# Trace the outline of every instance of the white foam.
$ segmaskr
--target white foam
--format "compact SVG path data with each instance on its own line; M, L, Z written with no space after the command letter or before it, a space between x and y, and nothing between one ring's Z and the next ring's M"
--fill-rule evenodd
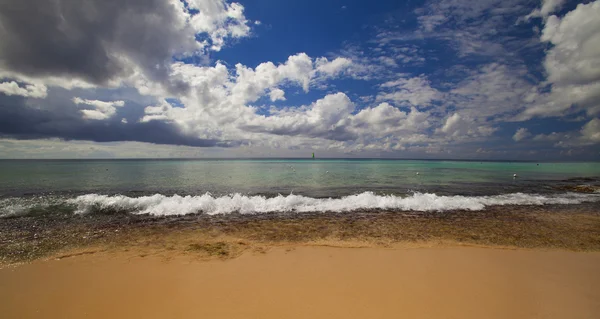
M6 217L23 214L23 213L27 212L30 208L30 207L23 205L1 205L0 208L0 217Z
M247 214L274 212L314 212L325 211L344 212L362 209L380 209L414 211L482 210L487 206L500 205L534 205L557 204L575 204L600 201L600 195L594 194L586 194L568 193L557 195L543 195L516 193L492 196L440 196L428 193L416 193L407 197L403 197L391 195L383 196L368 192L339 198L318 199L298 195L278 196L270 198L262 196L249 196L238 194L219 197L214 197L209 193L199 196L165 196L159 194L134 198L121 195L112 196L93 194L82 195L68 201L77 206L77 213L88 213L96 209L109 209L129 212L138 214L163 215L183 215L196 213L217 214L224 214L236 212Z
M26 214L33 209L37 208L41 210L45 208L49 207L53 199L45 199L41 197L25 198L11 197L13 198L8 198L0 199L0 217L6 217Z

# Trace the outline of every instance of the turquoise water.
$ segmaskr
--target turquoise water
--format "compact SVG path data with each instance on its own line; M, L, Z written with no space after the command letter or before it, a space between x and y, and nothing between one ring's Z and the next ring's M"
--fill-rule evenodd
M369 190L401 193L411 190L437 190L445 193L468 194L479 191L473 185L485 188L482 192L497 193L503 190L542 184L547 181L560 181L575 178L600 178L600 163L541 163L382 160L161 160L53 160L49 161L0 161L0 195L18 195L26 193L67 192L100 192L105 193L128 192L149 192L195 194L209 192L220 195L231 193L258 194L285 194L292 193L327 196L341 196ZM513 178L513 174L517 174L518 178Z
M313 160L271 159L267 160L64 160L0 161L0 198L14 206L15 198L48 197L73 198L85 194L108 195L125 195L129 198L159 194L168 198L174 195L200 196L208 193L214 198L235 194L246 196L263 196L267 198L291 194L314 198L337 198L369 192L379 196L390 195L405 197L415 193L425 193L440 196L479 196L521 193L530 194L549 194L565 192L556 186L566 185L597 184L600 176L600 163L479 162L396 160Z

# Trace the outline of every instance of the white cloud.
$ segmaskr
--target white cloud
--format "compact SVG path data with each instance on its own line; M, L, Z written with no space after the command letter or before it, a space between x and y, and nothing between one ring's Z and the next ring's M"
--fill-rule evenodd
M285 63L277 65L271 62L261 63L253 69L238 63L232 73L222 63L217 62L214 67L203 67L177 63L173 64L171 77L186 82L190 87L189 94L178 96L184 107L173 107L163 100L168 97L162 89L149 86L147 90L154 92L161 102L157 105L147 107L141 121L145 122L158 120L167 121L178 127L185 134L206 139L249 140L270 143L278 137L264 135L266 130L255 128L256 123L269 122L265 125L271 130L280 130L280 135L286 134L287 123L294 120L310 122L310 118L320 118L317 112L323 102L316 103L312 111L303 116L287 114L286 119L279 119L274 115L261 120L257 113L258 107L250 105L263 96L268 96L272 101L285 100L285 93L281 86L296 85L307 91L313 86L326 79L343 75L343 70L351 61L341 58L330 60L323 58L313 59L304 53L290 56ZM318 136L323 133L337 139L325 129L314 127L312 133L306 123L298 123L297 130L291 129L288 135L305 136ZM298 109L299 112L311 108L307 106ZM284 111L274 111L283 117ZM247 130L254 127L253 131ZM326 98L326 102L332 99Z
M78 3L64 2L60 6L52 2L45 2L33 11L22 9L17 0L11 0L16 4L5 4L16 8L11 17L7 15L0 16L3 26L0 30L0 37L7 40L0 43L0 77L26 82L67 88L82 87L118 87L122 85L140 87L140 93L154 92L153 88L159 85L173 94L180 94L186 90L186 84L170 77L173 57L193 56L208 61L208 52L221 50L227 40L250 36L250 29L241 4L224 0L189 0L186 7L181 0L122 0L117 7L104 1L88 1L84 7ZM53 38L53 42L38 41L41 38ZM31 27L22 27L25 23Z
M310 82L313 75L313 62L311 58L303 52L296 55L290 56L286 62L277 66L271 62L262 63L254 69L245 66L241 64L236 64L236 83L232 90L232 94L235 96L239 103L244 103L250 101L254 101L264 94L265 90L276 86L285 81L288 81L300 85L306 93L309 90Z
M251 141L253 146L286 147L313 147L346 150L402 149L405 145L430 141L427 135L419 132L433 125L428 119L430 114L412 107L408 113L385 103L363 109L354 116L355 104L343 93L329 94L309 105L270 110L270 115L259 115L255 106L247 105L266 94L273 100L284 98L284 92L278 85L295 84L304 87L308 79L308 87L321 76L339 75L346 62L336 59L332 61L321 59L314 60L303 53L289 58L285 63L278 65L269 62L261 64L253 69L238 64L233 75L228 74L227 69L218 63L214 68L182 65L174 67L180 77L192 85L192 94L180 98L185 107L176 109L167 103L147 107L142 121L166 120L176 125L184 132L201 138L243 140ZM389 86L401 86L405 90L418 90L425 82L417 80L407 80L401 85L397 83ZM424 94L408 100L422 104L430 100Z
M267 89L271 89L271 92L279 92L275 90L279 86L288 83L299 85L305 92L309 91L311 84L329 78L339 76L344 69L351 65L351 61L344 58L337 58L331 61L325 58L318 58L314 60L304 53L300 53L295 55L290 56L285 63L276 65L271 62L263 62L253 69L240 64L236 64L236 72L235 83L230 85L232 98L235 104L242 104L255 101L263 95Z
M553 132L549 134L539 134L533 137L531 141L538 142L553 142L554 147L565 148L577 148L596 144L600 143L600 118L594 118L582 126L580 130L576 131L562 132Z
M84 119L93 120L104 120L109 118L113 116L116 112L116 107L121 107L125 105L124 101L111 101L107 102L103 101L95 100L82 99L78 97L74 97L72 100L76 105L82 104L92 106L96 109L89 109L81 110L82 115Z
M600 119L598 118L594 118L584 125L581 130L582 139L586 141L588 141L592 143L599 143L600 141Z
M570 12L561 19L556 16L549 17L542 32L541 40L552 43L554 47L548 52L544 64L548 73L548 80L556 84L583 84L600 80L600 18L600 0L586 5L581 4L574 10Z
M366 108L357 113L352 119L352 130L363 139L371 140L391 135L391 139L395 141L408 141L413 137L412 135L430 127L431 123L428 121L429 113L424 112L420 112L414 107L410 108L410 112L405 112L385 102L371 108Z
M221 50L227 37L238 38L249 35L250 31L247 20L244 14L244 7L240 4L235 2L229 3L223 0L189 0L188 3L189 8L199 10L198 14L192 15L188 18L192 26L197 33L204 33L208 34L211 40L211 49L217 51Z
M491 136L497 129L484 123L478 123L467 116L455 113L446 118L444 125L436 130L436 133L445 135L449 141L464 141L472 139Z
M468 141L492 135L496 128L485 123L475 121L467 114L461 120L464 126L443 131L437 129L438 135L432 137L428 129L441 125L440 113L421 112L417 107L431 107L434 101L443 100L446 96L432 87L425 76L411 77L401 77L380 85L382 91L377 98L380 102L385 100L410 109L402 110L385 102L361 109L356 115L354 103L343 93L329 94L309 105L288 107L283 109L271 108L269 115L258 115L258 107L250 105L266 94L273 101L285 96L281 86L294 85L309 89L312 85L326 77L343 75L348 62L341 58L332 60L321 58L313 59L302 53L289 57L286 62L278 65L268 62L262 63L253 69L240 64L236 65L235 71L230 74L225 66L218 62L214 67L203 67L180 64L173 67L174 74L192 86L191 94L179 98L185 106L175 108L167 103L147 107L142 121L162 120L177 125L182 132L201 138L210 139L245 140L253 145L277 148L286 147L331 148L349 152L406 150L417 145L430 145L432 150L442 143ZM367 103L374 102L370 98Z
M331 77L337 76L346 69L352 64L352 60L343 57L334 59L333 61L329 61L327 58L324 57L316 59L315 64L315 71L324 75Z
M514 53L515 49L508 47L506 42L514 39L498 35L505 32L513 27L516 17L523 16L530 10L523 0L480 0L476 1L454 0L439 0L437 1L428 1L425 7L415 10L419 24L419 30L414 36L440 39L447 42L462 57L473 55L479 55L511 58Z
M542 0L542 7L538 9L533 10L530 14L525 17L526 20L537 17L547 18L550 14L556 11L560 10L566 1L567 0Z
M15 95L34 98L45 98L47 95L47 86L40 84L25 84L22 88L18 83L14 81L4 82L0 83L0 93L8 95Z
M271 62L263 62L253 69L238 63L235 67L235 71L232 75L227 68L218 61L214 67L202 67L179 63L174 64L171 76L181 80L190 85L192 90L190 95L182 97L187 111L196 110L203 110L212 114L221 113L235 119L232 113L238 112L246 107L248 103L254 102L269 92L269 97L273 100L285 100L285 92L278 87L288 85L299 85L305 92L309 91L311 85L324 79L341 75L342 70L352 62L343 58L337 58L332 61L322 58L313 59L304 53L300 53L289 57L285 63L277 65ZM160 92L160 90L153 89L154 92Z
M168 121L174 116L172 112L173 112L173 107L169 104L167 102L163 101L161 105L153 106L147 106L144 110L144 116L140 120L140 122L148 122L156 120Z
M428 79L423 75L410 78L400 78L396 80L386 82L381 85L381 88L388 92L380 92L377 96L377 101L388 101L397 103L399 105L403 105L407 104L415 106L430 106L432 101L440 99L442 95L439 91L431 87Z
M523 109L524 100L534 87L532 84L525 80L527 72L525 66L515 67L511 67L506 65L495 63L491 63L481 67L463 80L452 90L450 91L446 101L450 103L464 115L477 120L485 120L491 117L495 117L495 121L506 120L512 118L515 113Z
M553 132L549 134L541 134L535 135L532 139L533 141L542 142L549 142L547 141L556 142L565 139L569 139L572 137L566 133L562 132L562 133Z
M408 40L406 31L381 31L367 43L341 53L337 58L311 57L304 53L293 54L280 63L266 62L250 66L219 61L209 63L208 58L197 64L174 63L172 59L192 54L199 58L213 50L221 50L232 40L250 35L250 25L260 25L260 21L247 20L242 5L221 0L189 0L187 10L180 0L168 0L174 17L166 15L178 31L173 41L153 40L165 51L148 59L135 59L146 55L148 48L141 46L133 52L108 47L109 51L123 59L124 71L107 82L106 86L128 86L147 96L143 117L139 120L117 111L125 102L104 100L131 100L120 96L102 95L97 100L73 99L74 103L87 108L80 111L86 120L112 120L121 128L123 124L138 125L142 122L164 121L186 136L203 139L238 142L256 149L306 148L344 152L415 151L434 154L449 154L452 148L462 143L489 140L502 122L566 113L573 102L579 105L574 111L586 110L592 116L600 113L598 73L597 23L592 19L596 3L580 7L562 18L552 16L546 19L542 40L554 45L548 49L545 66L552 89L549 93L534 84L524 63L511 59L510 49L501 34L512 31L505 25L514 23L513 17L522 16L531 10L516 0L484 0L475 2L454 0L430 1L424 10L418 12L420 27ZM45 82L71 88L81 86L93 87L98 84L88 79L40 76L19 73L17 77L5 77L18 82L0 83L0 91L32 95L41 93L17 83L26 82L37 88L45 87ZM568 145L598 143L598 122L595 118L578 131L534 136L523 126L511 137L516 141L560 143L560 138L573 137ZM451 70L438 70L426 75L403 73L422 67L424 62L439 58L428 48L411 44L424 38L443 40L457 56L458 62ZM376 96L361 96L338 92L345 90L327 82L336 77L377 80L380 84L366 83L378 90ZM324 91L318 98L295 106L292 99L300 89L305 92L317 89ZM493 56L495 64L483 59L485 64L469 64L465 57L470 54ZM557 1L546 1L540 10L548 15L555 9L543 9L551 2L558 8ZM170 36L173 31L168 28L159 38ZM68 96L91 96L79 91ZM0 76L14 73L0 68ZM496 152L483 146L480 153ZM287 101L288 106L267 102ZM180 103L166 103L176 96ZM526 116L514 117L527 108ZM139 30L131 30L132 34L139 38ZM499 136L505 143L510 137ZM195 41L199 32L203 40ZM149 70L162 69L160 74Z
M270 98L271 101L274 102L280 100L284 101L286 100L285 96L285 92L283 90L276 88L274 89L272 89L269 94Z
M443 127L439 130L442 132L446 133L450 135L454 135L455 133L459 132L464 125L462 117L457 113L454 113L454 114L447 118L445 123Z
M552 44L553 46L548 52L544 61L544 66L548 76L548 82L553 86L549 93L536 93L531 95L532 105L522 114L522 118L530 118L534 116L559 116L574 111L585 110L587 114L592 116L600 114L600 18L600 0L587 4L581 4L562 18L551 16L547 19L542 33L541 40Z
M396 79L401 72L400 67L412 67L424 65L425 60L422 50L418 46L410 44L406 44L401 37L398 39L396 33L383 31L376 35L374 39L360 45L346 44L339 54L352 62L344 72L355 79L364 80L387 80Z
M527 128L519 128L515 133L512 138L513 138L513 140L518 142L523 140L531 136L531 134L528 130Z
M328 94L323 98L306 107L283 109L268 117L256 114L249 118L243 119L237 125L250 132L269 133L279 135L317 137L321 137L336 140L342 140L347 138L348 136L345 126L349 124L349 118L350 114L354 109L354 105L344 93Z

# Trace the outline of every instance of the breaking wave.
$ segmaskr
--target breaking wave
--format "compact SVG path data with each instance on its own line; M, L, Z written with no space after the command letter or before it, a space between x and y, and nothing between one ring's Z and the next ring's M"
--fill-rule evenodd
M429 193L416 193L405 197L390 195L377 195L371 192L364 193L338 198L314 198L291 194L286 196L280 195L275 197L249 196L238 194L216 197L208 193L200 196L167 196L159 194L140 197L129 197L121 195L112 196L93 194L82 195L68 200L69 204L76 205L76 213L91 213L104 210L121 211L138 214L148 214L158 216L203 213L211 215L233 213L250 214L274 212L318 212L323 211L344 212L367 209L414 211L482 210L486 207L498 205L537 205L560 204L576 204L600 201L600 194L588 194L570 193L547 195L517 193L489 196L441 196Z

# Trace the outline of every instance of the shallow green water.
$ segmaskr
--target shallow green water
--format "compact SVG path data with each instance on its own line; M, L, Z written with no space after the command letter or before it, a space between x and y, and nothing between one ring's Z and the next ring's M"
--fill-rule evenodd
M596 163L542 163L376 160L63 160L37 161L0 161L0 217L64 213L112 213L119 212L158 215L245 213L288 212L294 213L324 211L348 212L362 209L414 211L449 211L458 209L479 210L495 205L565 205L587 203L600 203L600 194L579 194L568 191L574 186L583 184L600 185L600 165Z
M459 161L368 160L52 160L48 161L0 161L0 195L15 195L56 192L90 193L119 193L128 192L177 194L198 194L208 192L216 195L233 193L256 194L303 194L320 197L340 196L365 191L392 193L405 193L411 191L424 191L447 194L492 194L544 188L556 181L578 178L596 178L600 176L600 163L469 162Z

